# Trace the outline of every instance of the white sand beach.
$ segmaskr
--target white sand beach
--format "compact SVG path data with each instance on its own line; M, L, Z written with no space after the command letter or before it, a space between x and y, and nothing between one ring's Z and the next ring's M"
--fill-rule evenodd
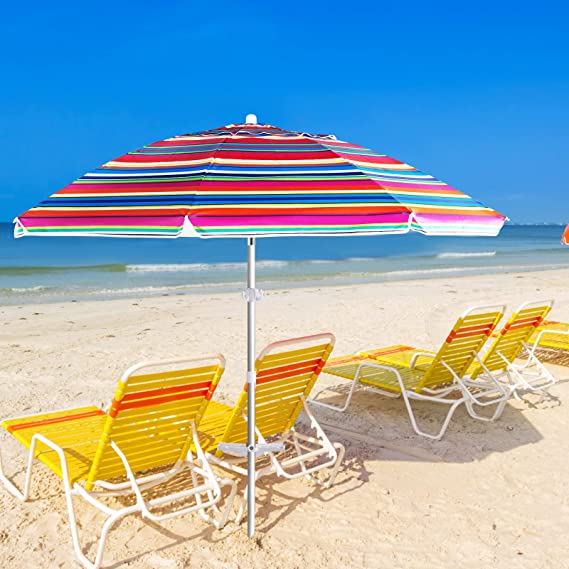
M536 396L524 402L509 401L501 420L490 424L473 421L462 408L457 412L444 439L438 442L415 436L401 402L360 390L344 415L316 407L315 414L329 435L346 446L346 458L334 486L324 491L304 480L284 481L266 479L258 485L257 538L248 540L244 528L231 523L218 532L195 514L156 525L135 517L126 518L111 534L104 565L149 569L193 567L228 569L248 568L317 569L324 567L359 568L569 568L567 537L569 530L569 412L569 367L549 366L559 380L549 399L538 405ZM120 373L139 360L222 352L229 362L215 398L233 404L243 384L245 365L245 303L238 294L211 294L0 307L0 418L88 404L105 405L111 398ZM338 337L334 355L340 356L361 349L404 343L435 350L463 309L476 304L507 303L510 313L522 300L555 298L552 319L569 321L569 269L564 270L273 291L258 306L258 350L271 341L330 330ZM41 465L33 485L33 500L22 505L0 486L0 567L8 569L76 567L60 480ZM18 444L4 432L0 442L5 467L21 483L25 456ZM77 501L77 513L88 544L102 519L90 505ZM416 403L418 419L427 424L440 421L442 412L432 404ZM342 385L341 379L323 375L315 388Z

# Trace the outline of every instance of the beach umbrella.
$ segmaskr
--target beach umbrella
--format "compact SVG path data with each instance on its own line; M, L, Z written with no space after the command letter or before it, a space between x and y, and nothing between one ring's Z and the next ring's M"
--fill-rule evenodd
M247 312L248 445L241 450L248 458L248 534L254 533L255 489L255 456L263 451L255 441L255 305L262 296L255 283L255 239L261 237L401 234L414 231L428 235L477 236L496 236L507 218L467 195L401 161L329 135L290 131L257 122L255 115L248 115L245 124L232 124L216 129L168 138L123 155L84 175L15 219L15 236L71 236L244 238L247 242L247 287L244 293Z
M562 241L561 239L562 244L564 244L569 245L569 225L568 225L565 230L562 236Z

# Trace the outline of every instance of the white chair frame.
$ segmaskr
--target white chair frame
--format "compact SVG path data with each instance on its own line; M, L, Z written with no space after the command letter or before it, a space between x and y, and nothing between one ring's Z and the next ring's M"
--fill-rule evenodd
M525 343L524 346L527 356L524 363L518 364L511 362L498 351L497 353L506 365L505 371L497 374L493 374L495 378L504 383L511 389L513 395L517 400L521 400L524 393L537 393L541 395L540 402L546 397L551 387L557 383L557 379L539 359L535 353L539 348L539 344L543 335L552 332L546 329L539 332L534 343L532 344ZM555 331L554 334L560 334L569 336L569 331Z
M271 461L268 465L256 471L255 480L272 474L289 479L304 477L325 488L329 488L334 483L345 453L345 448L341 443L331 442L310 410L305 398L301 395L304 410L310 421L310 426L314 432L314 436L308 436L297 432L294 427L285 432L277 439L268 443L257 427L256 432L259 442L259 449L258 456L267 455ZM206 457L210 462L233 473L246 477L247 473L246 462L241 453L234 458L220 458L209 452ZM296 455L289 458L279 458L279 451L267 450L274 446L284 448L285 443L291 443ZM236 523L240 523L246 510L247 487L246 486L236 518ZM312 475L317 472L329 468L331 472L325 481L321 481ZM328 461L314 465L310 465L313 460L325 455L329 457ZM290 472L290 469L300 464L300 472ZM230 450L224 450L224 454L230 454ZM247 417L243 415L245 422Z
M314 399L309 400L311 404L341 412L345 412L349 406L354 392L360 385L368 390L393 398L403 397L405 404L413 429L417 434L433 440L440 440L444 435L455 411L463 402L471 417L483 421L493 421L500 417L510 395L509 389L491 375L487 378L472 380L458 377L451 367L442 360L440 361L452 374L454 381L451 385L438 389L423 388L421 393L406 388L400 373L395 367L384 365L370 361L363 361L359 364L345 401L343 405L336 405L322 402ZM419 428L411 404L411 400L429 401L451 406L438 433L434 434L428 433ZM374 368L392 372L396 377L400 387L400 393L392 392L365 384L360 383L360 377L365 368ZM491 417L481 415L475 411L475 407L487 407L496 404L496 409ZM437 357L432 353L421 352L414 355L410 366L412 370L418 357ZM476 359L484 366L477 353ZM457 393L459 397L447 397Z
M198 511L204 520L221 529L227 521L237 490L236 481L216 476L211 467L200 444L195 424L191 421L191 428L188 433L195 448L195 457L190 449L185 458L177 461L169 470L153 474L144 475L137 478L120 447L111 438L110 445L122 462L125 470L127 481L116 483L100 480L95 481L95 487L101 489L88 491L82 484L77 482L71 485L65 452L63 448L41 434L35 434L32 438L28 455L27 466L23 489L19 489L5 474L0 451L0 480L14 497L25 502L29 497L37 443L42 443L57 453L60 461L64 489L74 550L81 564L88 569L99 569L103 561L104 549L109 531L118 520L128 515L138 513L144 518L157 522ZM79 496L108 516L103 525L93 561L89 560L81 546L75 510L73 503L73 496ZM193 487L167 495L146 500L142 493L181 474L185 469L190 472ZM202 360L209 356L199 358L170 360L155 362L143 362L128 369L123 375L123 380L142 368ZM102 502L103 497L134 495L137 501L134 505L115 509ZM151 511L167 504L194 497L196 504L164 514L158 514ZM216 506L223 496L222 487L229 487L229 492L225 508L221 510ZM204 511L210 507L219 515L217 520ZM223 363L223 356L215 355Z

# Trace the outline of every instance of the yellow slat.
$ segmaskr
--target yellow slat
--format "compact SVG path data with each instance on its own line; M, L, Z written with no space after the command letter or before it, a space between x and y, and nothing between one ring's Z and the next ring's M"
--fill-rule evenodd
M174 381L183 377L197 377L205 375L215 375L220 366L216 365L212 365L193 368L183 369L179 370L165 371L131 376L128 381L128 387L132 389L150 382L162 382L166 385L172 380Z
M129 421L141 417L145 417L149 420L156 417L169 416L174 416L180 413L197 413L205 398L203 397L197 397L191 399L174 401L151 406L131 409L120 410L115 420L119 424L124 421Z
M283 386L283 388L279 390L268 390L263 392L260 397L257 398L257 403L262 402L266 400L271 400L277 397L288 397L293 396L298 397L303 394L306 390L308 383L303 384L305 385L295 385Z
M322 356L329 344L324 344L322 345L312 346L304 348L266 355L258 364L257 370L261 371L271 367L275 367L279 366L292 364L307 360L315 359Z

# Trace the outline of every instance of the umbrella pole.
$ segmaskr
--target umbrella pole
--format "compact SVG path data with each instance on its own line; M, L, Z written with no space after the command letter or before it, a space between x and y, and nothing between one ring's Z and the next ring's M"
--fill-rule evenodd
M255 306L257 298L257 293L255 285L255 238L247 238L247 245L248 257L247 276L247 365L248 409L247 413L248 421L248 441L247 445L248 469L247 503L248 509L248 536L252 537L255 531L255 464L256 460L255 427L256 374L255 369Z

